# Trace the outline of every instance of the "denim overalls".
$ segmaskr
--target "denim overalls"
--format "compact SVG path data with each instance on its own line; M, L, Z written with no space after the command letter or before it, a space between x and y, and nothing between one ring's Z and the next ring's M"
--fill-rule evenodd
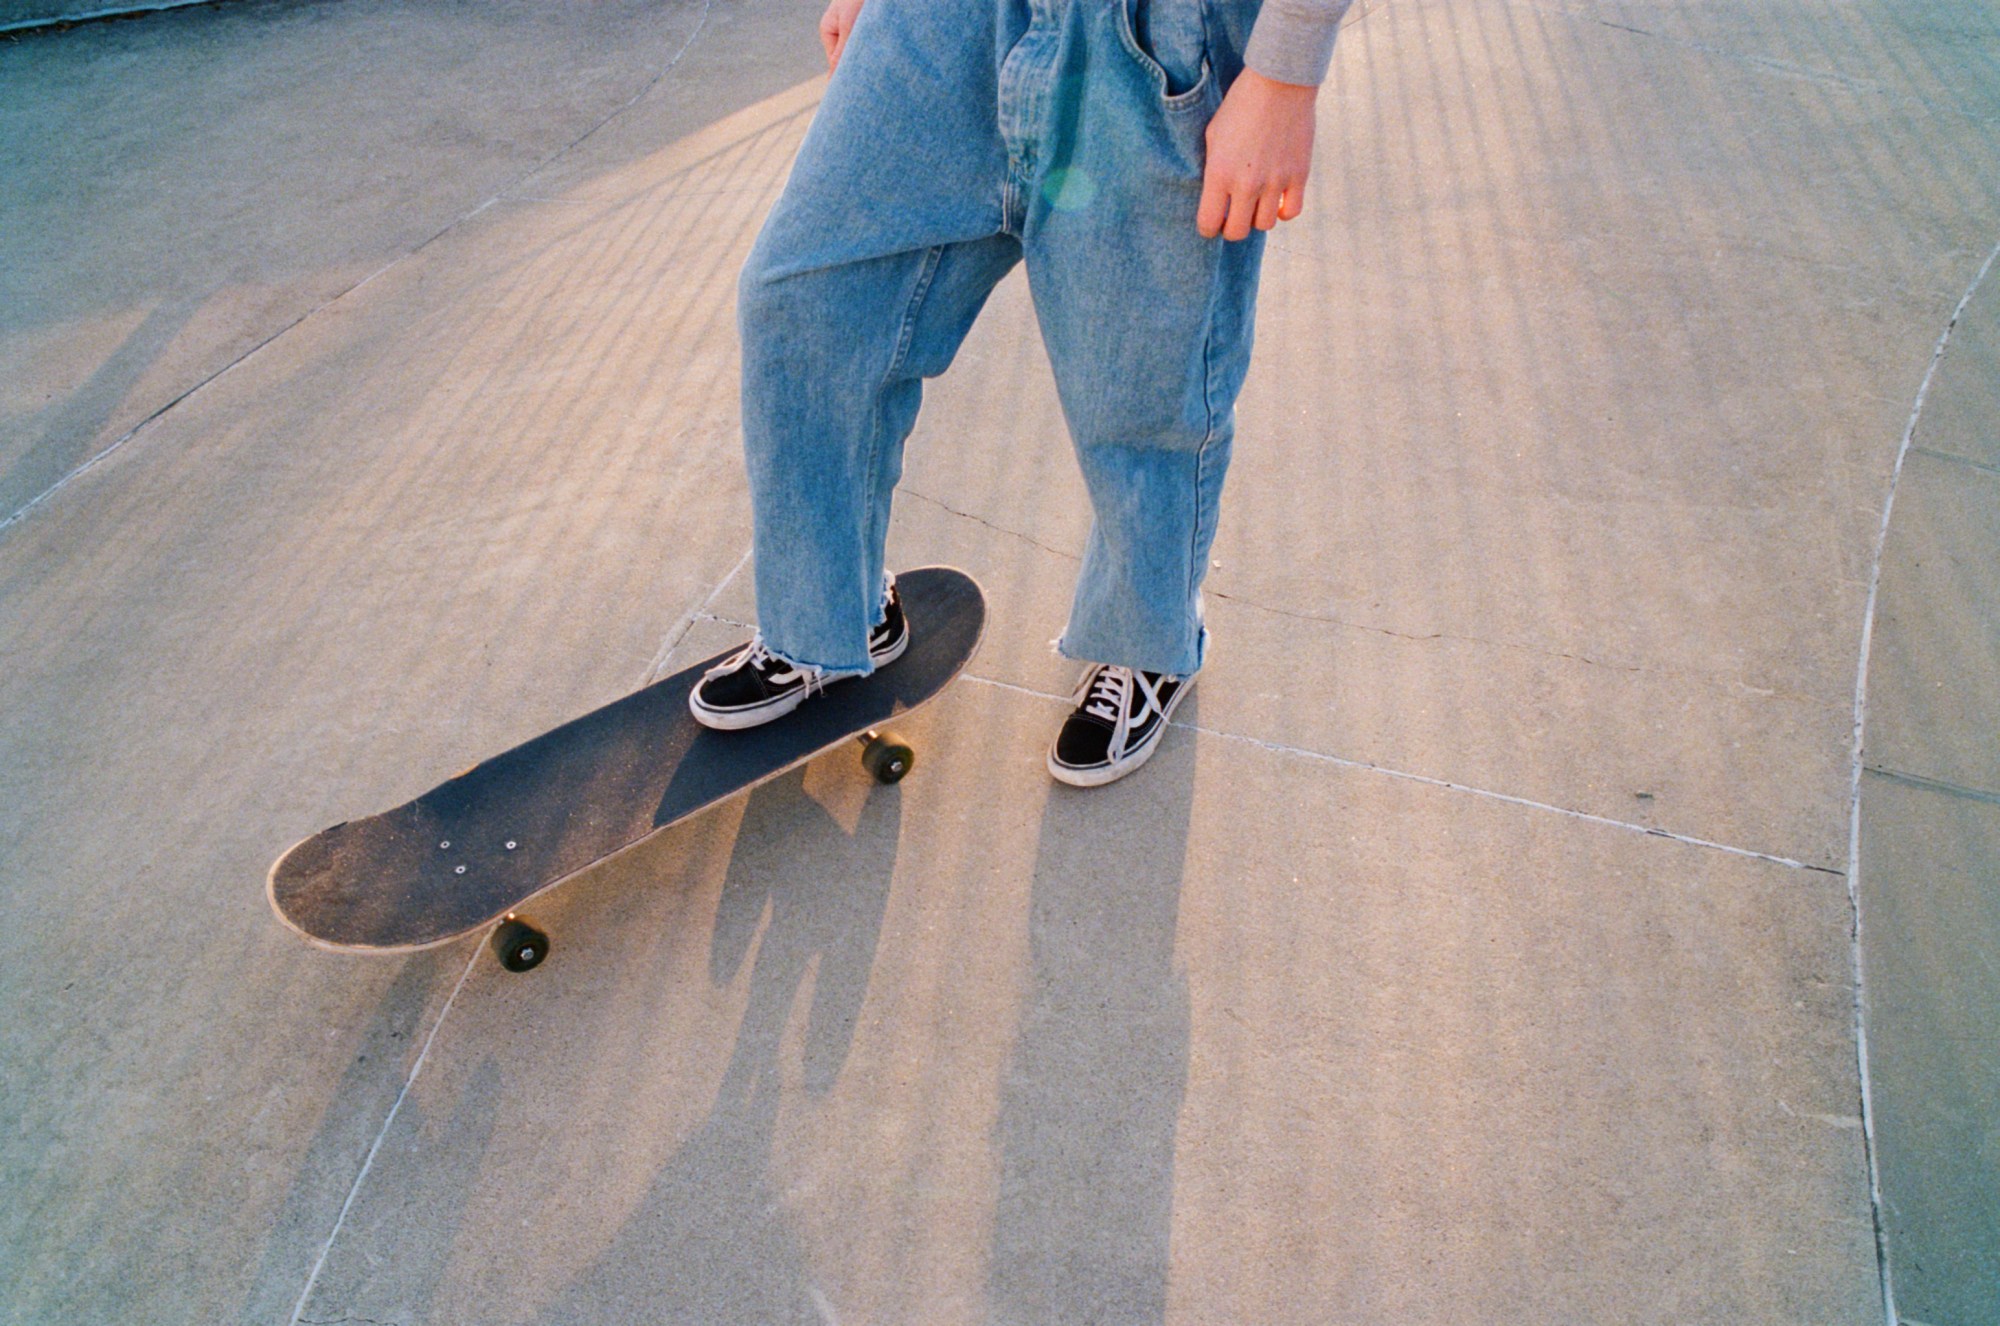
M1240 242L1203 239L1196 230L1207 124L1238 71L1258 0L868 0L739 283L743 424L753 507L759 628L772 651L835 676L868 672L867 633L879 619L889 507L925 379L944 372L995 283L1021 260L1094 514L1061 652L1072 658L1188 675L1199 668L1206 642L1199 596L1232 444L1234 403L1248 366L1262 232Z

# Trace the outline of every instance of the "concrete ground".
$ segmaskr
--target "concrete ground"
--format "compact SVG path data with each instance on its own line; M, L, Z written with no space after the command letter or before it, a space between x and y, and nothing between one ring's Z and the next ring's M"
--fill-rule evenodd
M921 764L894 790L829 756L569 884L536 909L557 947L534 974L506 975L479 941L372 962L307 949L268 915L262 872L298 836L406 798L468 763L738 639L753 616L736 420L733 276L820 96L813 0L610 0L598 4L248 1L0 41L0 921L10 942L0 977L0 1308L9 1322L1882 1322L1876 1179L1894 1303L1910 1326L2000 1322L1996 915L2000 293L1983 277L2000 230L2000 22L1966 1L1377 0L1356 5L1325 93L1310 210L1274 236L1210 595L1211 668L1144 774L1089 795L1052 785L1039 764L1073 676L1052 654L1088 520L1022 279L1010 277L925 406L895 512L894 563L955 562L986 584L994 616L971 674L909 724ZM1868 676L1866 774L1855 758L1856 675Z

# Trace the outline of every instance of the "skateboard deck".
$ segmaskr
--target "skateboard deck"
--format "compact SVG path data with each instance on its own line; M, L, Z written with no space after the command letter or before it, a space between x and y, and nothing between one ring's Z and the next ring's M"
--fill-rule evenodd
M881 781L897 781L914 759L906 745L878 728L936 696L966 665L984 632L985 600L975 580L953 568L926 567L897 576L911 638L903 657L867 677L838 681L785 717L749 730L715 731L699 725L688 708L689 692L706 670L736 651L735 647L490 758L397 808L323 830L288 849L269 870L267 895L280 921L317 945L341 951L392 953L433 947L501 922L494 945L510 970L532 968L548 950L547 938L513 913L533 897L691 815L853 740L864 742L864 762Z

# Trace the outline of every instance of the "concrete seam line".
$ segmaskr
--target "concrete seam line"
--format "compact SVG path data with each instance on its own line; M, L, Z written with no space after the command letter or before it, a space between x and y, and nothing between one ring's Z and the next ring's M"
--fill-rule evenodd
M1168 726L1331 764L1348 769L1372 773L1585 822L1817 874L1840 876L1841 871L1774 854L1595 814L1511 794L1302 747L1172 719ZM1070 697L1048 693L968 672L964 676L975 682L1065 704L1070 703Z
M29 515L57 492L98 465L176 407L238 367L301 324L352 295L509 196L510 191L541 172L631 108L673 70L703 30L714 0L704 0L701 12L683 44L635 94L555 152L528 167L489 198L449 221L440 229L358 281L317 304L153 411L112 443L90 457L0 521L0 535Z
M301 315L253 345L232 361L178 394L154 410L110 444L91 456L13 512L0 519L0 534L24 519L61 490L108 459L150 425L174 408L312 316L372 279L373 275Z
M645 96L673 70L703 30L713 7L713 0L703 0L701 12L683 44L663 66L624 103L615 108L593 126L512 181L488 202L497 202L512 190L553 164L628 110Z
M700 603L686 612L669 631L648 667L643 684L650 684L659 678L667 660L696 621L711 617L707 610L716 598L735 578L752 556L754 547L748 547L734 565L712 588Z
M289 1326L299 1326L302 1315L336 1239L371 1169L378 1152L426 1061L437 1035L477 962L483 945L475 944L466 964L431 1029L403 1085L369 1148L341 1206L333 1226L320 1250L289 1319Z
M1883 557L1901 475L1913 444L1923 407L1954 330L2000 253L2000 243L1995 244L1972 278L1938 336L1909 413L1892 466L1871 560L1857 659L1851 736L1849 805L1850 825L1846 876L1851 915L1850 952L1854 981L1853 1020L1857 1057L1863 1137L1885 1326L1897 1326L1897 1315L1883 1214L1879 1157L1874 1135L1874 1117L1866 1033L1861 904L1859 895L1861 786L1863 774L1867 684Z
M301 1326L301 1318L333 1245L372 1166L377 1153L425 1062L436 1037L478 959L480 949L476 946L431 1030L405 1082L368 1151L315 1262L292 1313L288 1326ZM650 683L672 649L695 621L706 615L706 609L750 559L753 549L747 547L745 552L709 592L699 605L686 613L649 667L646 681Z

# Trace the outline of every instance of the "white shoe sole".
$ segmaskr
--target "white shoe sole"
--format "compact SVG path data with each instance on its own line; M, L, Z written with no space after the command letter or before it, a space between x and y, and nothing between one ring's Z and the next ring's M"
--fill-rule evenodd
M719 730L740 730L762 725L782 717L798 708L809 693L808 688L802 687L789 695L777 698L760 705L730 710L715 709L700 704L697 691L690 691L689 708L698 723L709 728Z
M878 669L900 658L906 651L910 643L912 633L906 624L901 637L887 653L880 655L871 655L874 667Z

